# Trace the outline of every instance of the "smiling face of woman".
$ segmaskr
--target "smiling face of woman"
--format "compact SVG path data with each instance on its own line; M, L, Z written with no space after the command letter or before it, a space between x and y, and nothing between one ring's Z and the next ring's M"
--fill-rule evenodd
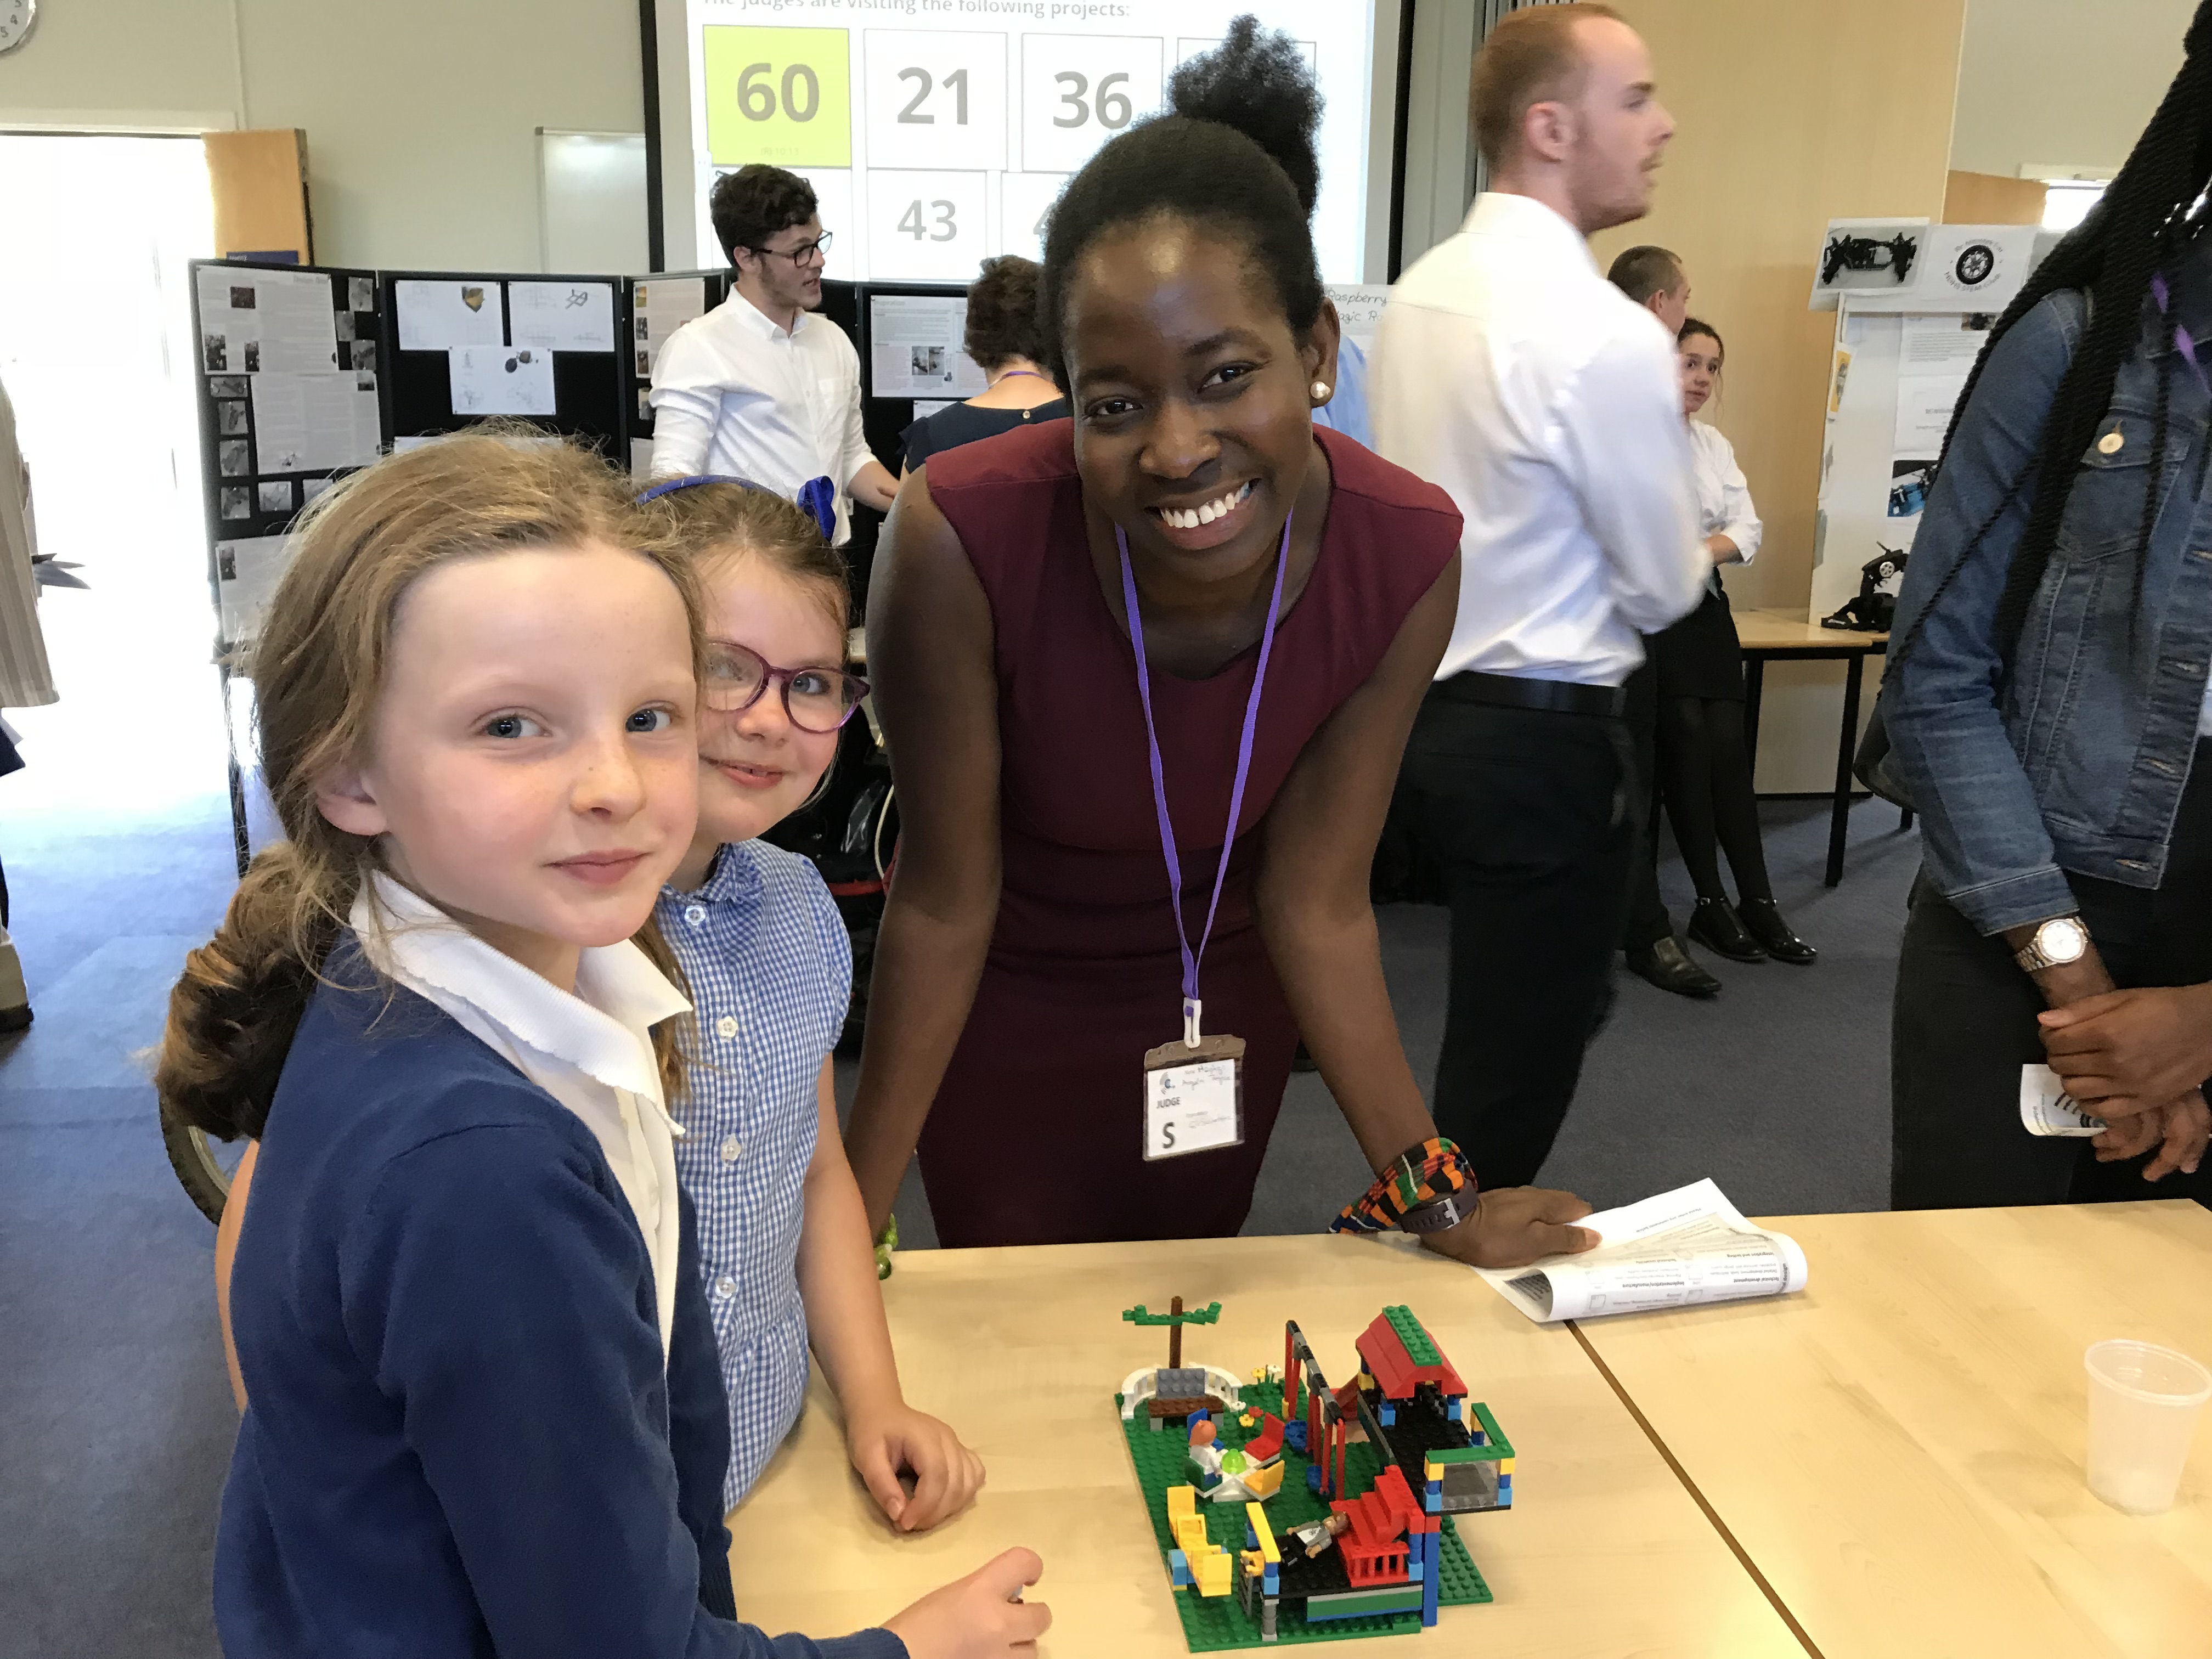
M1722 367L1723 349L1720 342L1708 334L1691 333L1678 343L1685 417L1693 416L1710 401Z
M1315 459L1310 384L1334 378L1334 313L1326 309L1307 341L1297 338L1271 284L1237 241L1180 218L1158 217L1107 232L1081 255L1068 281L1063 344L1076 416L1075 453L1086 499L1127 533L1133 554L1203 581L1237 576L1268 560Z

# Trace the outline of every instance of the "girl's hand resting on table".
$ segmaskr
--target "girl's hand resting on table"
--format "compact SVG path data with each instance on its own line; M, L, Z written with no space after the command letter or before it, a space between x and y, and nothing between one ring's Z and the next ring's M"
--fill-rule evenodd
M848 1413L846 1432L849 1461L893 1526L903 1532L925 1530L966 1508L984 1483L982 1461L942 1421L895 1401L890 1405ZM915 1489L909 1497L899 1479L902 1469L915 1477Z
M1041 1577L1042 1562L1033 1551L1018 1547L1006 1550L972 1574L934 1591L886 1621L885 1626L902 1639L911 1659L999 1659L1001 1655L1034 1651L1037 1639L1049 1626L1052 1618L1046 1605L1023 1601L1021 1591Z
M1592 1212L1589 1203L1565 1191L1525 1187L1482 1190L1476 1215L1442 1231L1421 1236L1425 1247L1479 1267L1502 1268L1523 1266L1550 1255L1578 1253L1595 1248L1600 1241L1598 1233L1571 1224Z

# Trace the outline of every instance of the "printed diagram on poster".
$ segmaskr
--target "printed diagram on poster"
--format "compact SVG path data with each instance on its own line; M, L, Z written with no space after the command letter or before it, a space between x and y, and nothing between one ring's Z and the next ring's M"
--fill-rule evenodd
M456 415L471 417L504 414L550 416L556 413L552 354L543 349L496 346L460 346L449 350L451 405Z
M1894 520L1916 520L1924 507L1925 499L1954 409L1966 381L1963 375L1907 374L1899 379L1893 430L1891 479L1886 516Z
M303 374L335 371L339 366L331 276L321 273L202 265L196 273L201 337L201 368L209 375L251 375L266 372Z
M505 343L505 312L500 285L494 282L402 279L394 285L399 338L397 346L402 350L434 350L471 346L498 346Z
M702 277L655 278L635 284L633 302L636 376L649 380L661 349L680 327L704 314L706 308L706 283Z
M981 393L989 384L984 373L962 349L967 305L964 296L897 296L872 295L869 326L871 353L871 396L884 398L922 398L957 401Z
M517 282L507 284L512 344L549 350L611 351L616 349L613 285L606 283L575 282Z

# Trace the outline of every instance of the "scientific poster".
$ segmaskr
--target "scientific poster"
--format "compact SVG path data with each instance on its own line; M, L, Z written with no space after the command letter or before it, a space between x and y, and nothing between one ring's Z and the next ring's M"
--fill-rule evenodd
M507 284L512 344L554 350L610 351L616 349L613 287L611 283L582 282L514 282Z
M504 414L550 416L556 413L552 354L542 349L492 346L463 346L449 350L451 405L456 415L471 417Z
M355 373L305 375L264 373L255 376L252 392L260 473L288 473L366 465L376 459L381 436L378 400L373 380L365 387Z
M338 367L331 279L325 274L275 269L202 265L196 272L204 373L234 376L266 372L297 374L333 371Z
M659 277L637 283L634 290L635 342L637 377L648 379L661 349L680 327L706 313L706 283L702 277Z
M984 373L962 349L967 306L964 296L872 295L870 313L871 374L866 395L885 398L926 398L959 401L982 392L989 383Z
M290 538L277 536L220 541L216 544L222 638L227 647L236 647L252 643L257 636L262 616L291 556Z
M500 285L496 282L408 279L395 283L400 350L434 350L477 345L497 346L505 343L504 309Z

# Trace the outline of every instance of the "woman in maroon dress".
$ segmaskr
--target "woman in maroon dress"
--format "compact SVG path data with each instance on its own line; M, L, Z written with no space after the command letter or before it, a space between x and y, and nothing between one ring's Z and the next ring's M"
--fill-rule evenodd
M1177 71L1168 115L1117 137L1072 181L1052 215L1042 272L1044 338L1075 416L936 456L903 485L880 549L869 616L870 663L902 810L899 861L877 949L866 1051L847 1141L874 1227L882 1227L916 1141L939 1238L948 1246L1234 1234L1243 1220L1301 1032L1371 1165L1380 1170L1436 1133L1397 1039L1366 893L1367 871L1407 735L1456 610L1458 514L1444 494L1310 420L1334 380L1339 325L1320 285L1309 230L1318 100L1296 47L1240 20L1224 48ZM1243 1038L1240 1140L1201 1126L1187 1153L1147 1080L1147 1052L1183 1039L1194 989L1204 1033ZM1523 1188L1486 1194L1474 1217L1427 1237L1452 1255L1505 1265L1584 1243L1579 1200ZM1162 837L1165 820L1179 857L1183 945Z

